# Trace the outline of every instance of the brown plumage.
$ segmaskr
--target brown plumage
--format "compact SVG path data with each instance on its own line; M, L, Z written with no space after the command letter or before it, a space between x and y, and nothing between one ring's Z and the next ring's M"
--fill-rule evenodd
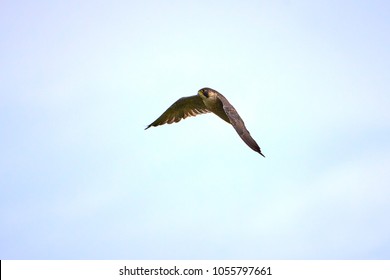
M225 121L231 124L245 143L252 149L265 157L262 153L260 148L254 139L252 138L243 121L235 109L221 93L209 88L204 88L199 90L197 95L181 98L174 103L157 119L145 128L146 130L152 126L157 126L177 122L188 117L211 112L215 114Z

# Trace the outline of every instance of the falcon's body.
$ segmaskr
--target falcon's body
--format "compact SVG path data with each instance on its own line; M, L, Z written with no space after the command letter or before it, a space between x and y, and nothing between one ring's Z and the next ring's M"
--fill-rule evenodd
M156 120L145 128L147 129L152 126L159 126L167 123L170 124L174 122L179 122L180 120L190 116L195 116L199 114L207 113L211 112L215 114L225 121L231 124L245 143L252 149L262 155L260 148L247 130L243 121L235 109L221 93L209 88L204 88L199 90L197 95L181 98L173 104Z

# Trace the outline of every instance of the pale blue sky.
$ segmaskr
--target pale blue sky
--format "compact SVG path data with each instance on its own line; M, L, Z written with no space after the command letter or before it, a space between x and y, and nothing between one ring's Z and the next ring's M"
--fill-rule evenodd
M2 1L0 7L0 259L390 259L390 84L390 7L386 1L66 1ZM179 97L192 95L205 86L214 88L226 96L239 112L267 158L262 158L243 143L232 127L213 115L203 115L170 125L143 130Z

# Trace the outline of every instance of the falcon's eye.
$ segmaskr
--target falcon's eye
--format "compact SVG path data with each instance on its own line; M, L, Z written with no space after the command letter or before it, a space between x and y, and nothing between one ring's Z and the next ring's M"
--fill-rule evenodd
M208 92L204 91L203 90L203 94L207 99L209 97Z

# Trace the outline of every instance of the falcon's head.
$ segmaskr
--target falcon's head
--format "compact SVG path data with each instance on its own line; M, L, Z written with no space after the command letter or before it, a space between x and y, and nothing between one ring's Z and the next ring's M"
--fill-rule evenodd
M212 99L216 99L217 97L217 92L214 90L210 88L203 88L198 91L198 95L203 99L207 99L211 98Z

